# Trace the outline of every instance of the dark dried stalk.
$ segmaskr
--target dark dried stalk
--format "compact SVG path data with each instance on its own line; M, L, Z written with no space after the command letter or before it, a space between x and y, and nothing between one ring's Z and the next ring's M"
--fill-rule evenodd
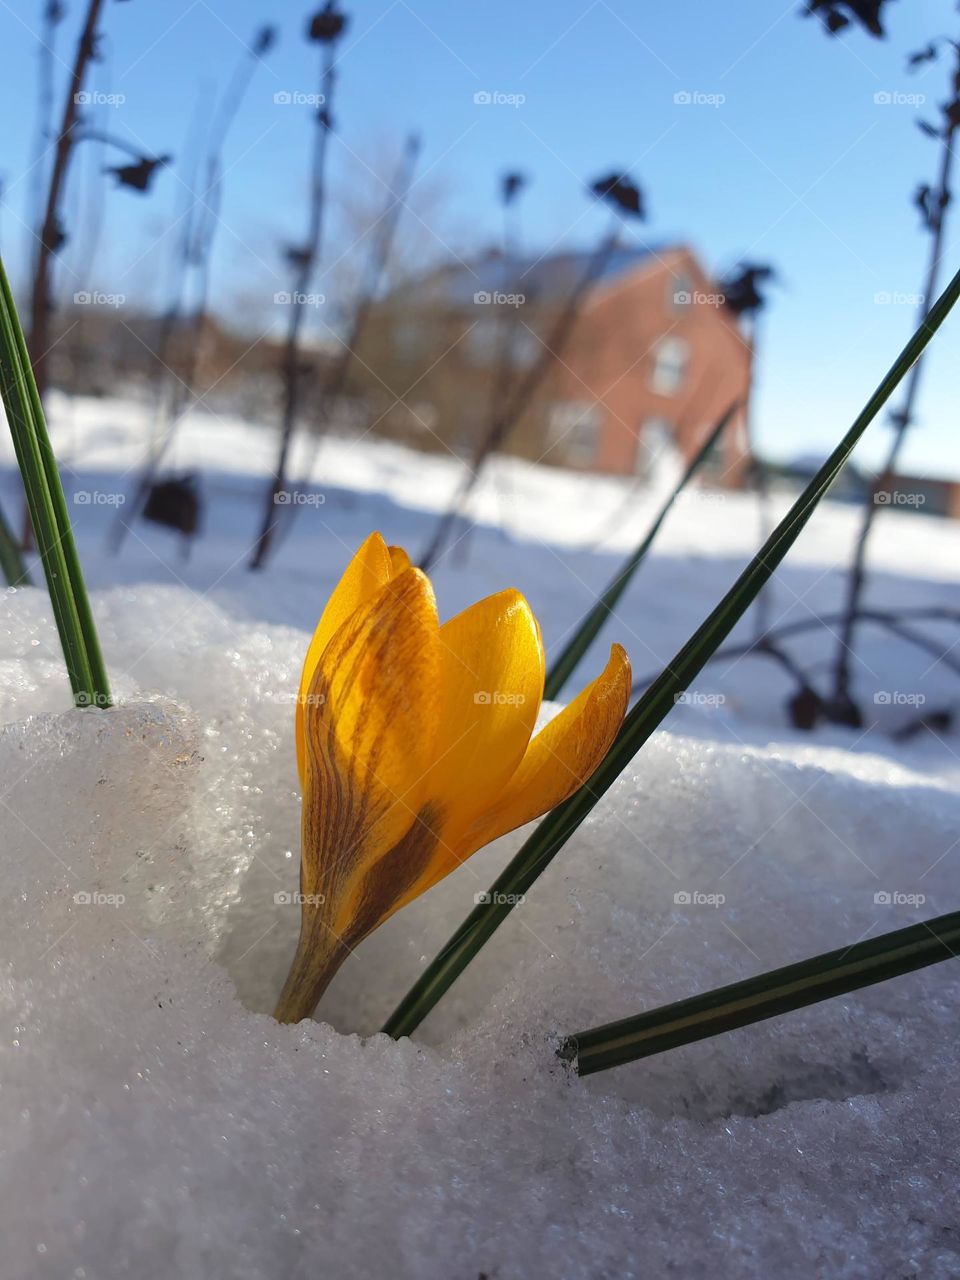
M40 227L44 214L44 181L46 155L52 135L54 102L54 71L56 30L65 15L60 0L46 0L39 39L38 56L39 60L36 134L33 149L31 192L31 225L28 229L28 251L26 256L32 264L32 273L36 268L36 259L39 242L35 229Z
M406 142L402 159L388 188L390 193L386 207L378 220L380 233L375 237L363 285L346 335L337 358L332 364L320 387L318 421L305 474L310 476L320 442L329 426L333 411L346 386L348 376L380 288L392 251L399 219L408 197L420 151L421 144L418 135L411 135ZM275 530L269 549L274 551L290 532L300 505L292 503L285 505L283 522Z
M515 347L520 318L520 307L503 306L501 310L497 327L497 338L493 377L491 384L486 420L493 422L506 405L515 377ZM503 209L503 230L502 251L504 264L520 264L520 240L517 196L526 182L521 174L507 174L503 180L501 190ZM468 522L465 531L457 541L458 562L465 562L468 550L469 538L474 525ZM511 293L520 294L522 279L514 280Z
M458 517L479 481L483 468L490 456L500 450L514 427L530 405L538 390L566 345L587 296L595 281L604 269L617 244L619 223L613 226L594 251L585 269L558 316L548 338L542 343L538 358L507 401L495 410L469 461L467 471L446 512L440 517L432 539L420 559L420 567L429 572L442 552Z
M219 107L208 142L202 193L193 192L183 216L184 232L178 243L171 302L163 317L156 352L161 381L156 394L164 421L135 485L132 501L117 511L108 539L108 549L118 553L131 526L140 513L185 412L186 400L193 397L202 342L209 312L210 262L220 219L222 199L222 153L230 127L235 120L262 54L268 51L275 39L271 28L263 28L242 57ZM188 277L191 266L196 269L197 285L195 304L188 329L187 367L177 374L171 366L170 352L173 340L181 325Z
M85 21L78 43L62 116L40 232L33 277L28 345L35 380L41 398L45 395L48 383L48 360L50 345L51 286L51 264L62 240L61 205L70 162L77 140L78 102L89 66L96 53L97 26L104 0L89 0Z
M273 479L267 490L260 529L249 563L251 569L261 569L268 556L277 521L277 497L286 488L289 454L297 421L301 381L301 342L303 323L306 316L306 298L320 255L324 216L326 160L332 123L331 107L335 75L335 44L332 40L323 44L320 88L322 105L317 113L312 162L308 239L295 256L295 268L290 307L290 317L283 362L283 407L280 444Z
M835 715L851 724L860 719L850 695L851 671L861 601L866 584L866 562L869 539L880 505L875 500L876 492L890 489L895 482L897 466L908 430L913 420L924 361L922 354L909 374L901 407L893 416L893 438L882 470L876 483L865 496L862 520L848 579L845 611L841 626L834 672L833 703ZM931 195L930 250L918 320L923 323L929 313L941 274L946 213L950 200L950 189L954 158L953 145L960 119L957 111L945 112L939 170L936 189ZM957 59L951 81L955 92L960 85L960 44L952 44Z
M76 142L79 99L87 72L96 52L97 28L103 0L90 0L83 28L78 42L61 121L34 262L29 327L27 341L34 377L41 400L47 393L52 304L51 289L51 273L52 261L62 242L61 204L70 162ZM22 543L28 549L33 541L29 510L24 509Z
M960 611L938 606L930 606L896 611L863 608L858 612L857 623L870 623L884 628L927 653L960 676L960 657L952 653L952 647L943 648L929 637L907 625L906 620L960 623ZM785 666L784 653L778 642L791 636L822 628L830 629L843 621L846 614L842 611L805 618L776 628L749 642L725 647L716 651L707 662L712 663L722 660L753 656L771 656ZM634 695L641 693L659 676L658 671L635 681L631 690ZM794 675L801 675L799 668L791 659L788 669Z

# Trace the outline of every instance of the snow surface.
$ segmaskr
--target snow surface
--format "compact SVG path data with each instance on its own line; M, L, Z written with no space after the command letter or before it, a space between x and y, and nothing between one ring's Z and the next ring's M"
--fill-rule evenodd
M701 687L727 699L679 707L411 1042L372 1033L522 840L519 832L491 846L364 942L334 980L316 1022L281 1028L267 1015L295 943L298 816L291 719L305 636L350 551L372 526L416 548L456 478L453 464L370 443L330 442L319 455L327 502L304 511L268 574L244 573L268 434L214 419L195 431L210 467L210 534L185 565L168 535L138 526L118 560L101 552L107 504L75 503L84 563L96 584L95 608L120 705L109 712L72 710L46 595L26 588L5 594L0 618L0 825L3 1035L0 1039L0 1277L26 1277L405 1277L444 1280L640 1277L955 1277L960 1269L956 1216L959 966L943 965L751 1028L580 1081L555 1059L555 1037L954 908L960 825L955 735L904 746L882 732L905 707L871 703L871 689L922 691L945 702L957 694L948 672L898 643L872 636L857 682L880 723L862 736L834 730L806 738L783 727L781 676L753 660L721 668ZM513 523L477 527L464 563L446 562L435 577L444 615L509 581L528 592L554 644L617 561L588 549L625 487L516 465L501 464L481 501ZM639 674L673 652L754 547L758 516L749 498L704 499L683 505L604 638L626 642ZM958 530L923 517L888 513L881 524L876 602L955 603ZM78 439L71 492L119 492L142 439L143 411L131 404L61 404L57 443ZM799 617L837 597L837 566L855 526L852 511L827 506L776 583L777 612ZM656 500L641 493L630 521L634 537ZM81 442L109 426L99 459ZM177 463L195 461L191 434Z

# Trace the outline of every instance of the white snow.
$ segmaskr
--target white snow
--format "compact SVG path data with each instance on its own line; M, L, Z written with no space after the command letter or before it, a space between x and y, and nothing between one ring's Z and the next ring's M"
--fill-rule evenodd
M417 548L456 478L455 464L368 442L324 445L315 473L327 502L304 511L267 574L244 572L269 435L213 418L183 438L175 462L211 466L209 535L183 564L169 535L139 525L118 560L101 551L108 504L73 504L118 707L108 712L71 710L47 598L37 589L6 593L0 618L0 838L3 1034L0 1038L0 1277L95 1278L397 1276L420 1280L637 1277L955 1277L960 1267L955 1220L960 966L945 965L581 1082L556 1061L555 1037L954 908L960 824L955 733L904 747L882 731L911 708L872 702L875 690L914 692L948 705L957 679L927 656L871 633L857 684L880 723L864 736L833 730L807 738L787 730L780 705L790 686L756 659L721 665L654 738L411 1042L372 1033L522 840L518 832L486 850L367 940L338 974L313 1023L280 1028L268 1015L296 937L298 908L276 898L297 885L298 797L290 722L305 636L354 545L373 527ZM477 509L510 525L483 524L435 576L444 614L509 582L528 592L554 645L617 562L587 549L625 486L502 463ZM757 515L750 497L683 503L604 638L624 641L641 675L678 648L755 546ZM921 516L884 513L878 546L877 604L956 602L958 530ZM143 433L144 412L133 404L61 404L57 443L76 441L71 491L117 493ZM855 513L826 506L776 582L776 616L832 607ZM613 549L635 538L656 502L643 494ZM107 426L99 457L87 446Z

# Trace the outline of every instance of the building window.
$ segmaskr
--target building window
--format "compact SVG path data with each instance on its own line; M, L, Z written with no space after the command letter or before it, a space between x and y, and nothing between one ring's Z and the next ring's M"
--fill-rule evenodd
M666 396L676 396L683 387L689 356L689 345L684 339L673 336L666 336L658 343L654 355L654 363L650 381L651 390L658 394Z
M596 459L600 428L602 424L603 414L600 405L588 402L567 401L553 405L549 417L550 442L561 449L567 464L577 466L590 466Z
M465 341L471 363L479 367L495 367L501 359L505 343L508 351L510 368L530 368L539 356L542 346L535 333L515 316L485 316L473 323L467 334Z
M635 473L639 476L650 477L656 475L672 461L677 453L674 442L674 426L668 419L661 417L654 417L643 422L638 433L635 461Z

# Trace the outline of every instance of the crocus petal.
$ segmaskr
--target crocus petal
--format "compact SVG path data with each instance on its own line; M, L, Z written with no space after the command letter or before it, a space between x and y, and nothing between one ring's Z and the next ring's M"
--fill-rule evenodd
M470 854L499 837L535 819L565 800L591 776L610 748L625 716L633 678L628 657L621 646L614 645L605 671L590 684L533 739L517 770L498 798L459 838L455 847L445 843L434 858L429 872L404 899L404 904L419 895L457 868Z
M389 545L388 550L391 562L393 576L397 576L406 569L410 568L412 563L408 553L401 546Z
M609 750L623 721L627 709L632 682L630 662L623 648L615 643L605 670L534 737L522 761L497 802L471 829L464 852L470 852L539 816L558 805L588 780Z
M302 787L304 778L303 703L322 653L338 629L357 608L372 599L390 580L393 572L391 556L381 535L375 531L367 538L354 555L328 601L309 645L303 667L295 715L295 733L298 769Z
M543 691L544 659L537 623L523 595L509 589L480 601L441 626L439 634L441 669L436 709L437 717L436 759L428 777L426 794L443 810L443 840L455 844L460 832L495 800L521 761L536 722Z
M324 898L321 914L325 927L349 941L356 941L383 919L411 879L421 874L435 841L429 816L424 817L425 780L432 759L435 722L434 700L439 668L438 622L431 583L418 569L407 570L381 590L370 603L352 612L323 651L304 704L306 756L302 825L301 891ZM398 846L403 855L389 856Z

